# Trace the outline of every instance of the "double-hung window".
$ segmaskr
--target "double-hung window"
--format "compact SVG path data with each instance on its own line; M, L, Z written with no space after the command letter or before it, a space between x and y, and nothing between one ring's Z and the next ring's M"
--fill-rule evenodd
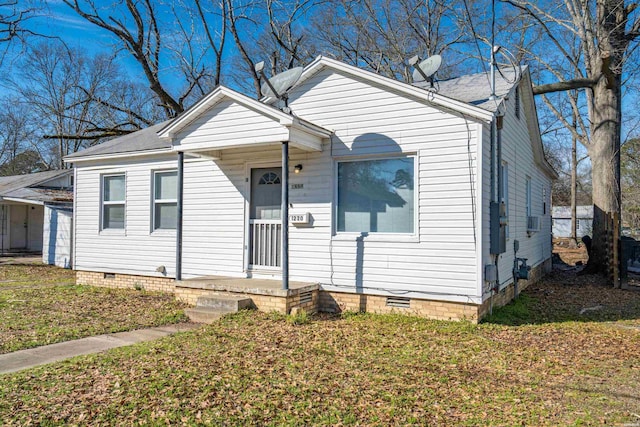
M164 229L176 229L177 225L177 173L174 169L173 171L158 171L154 172L153 187L154 185L153 196L153 204L152 208L153 224L153 230Z
M349 161L342 161L338 163L337 207L337 217L336 226L338 232L381 233L400 233L413 234L415 230L415 157L399 157L395 158Z
M126 197L125 184L125 174L114 174L112 175L104 175L102 178L102 222L101 229L125 229L125 201Z

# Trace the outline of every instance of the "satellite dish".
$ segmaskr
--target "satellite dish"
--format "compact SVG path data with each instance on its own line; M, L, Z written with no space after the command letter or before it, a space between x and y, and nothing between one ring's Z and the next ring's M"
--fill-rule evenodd
M415 67L412 75L414 81L420 81L422 80L430 82L432 87L434 81L434 77L433 77L440 67L442 63L442 57L439 55L434 55L418 63L420 57L415 56L409 60L409 63Z
M280 99L286 95L287 93L299 79L303 71L303 67L296 67L278 74L268 79L265 77L265 81L261 86L261 92L264 97L275 97Z

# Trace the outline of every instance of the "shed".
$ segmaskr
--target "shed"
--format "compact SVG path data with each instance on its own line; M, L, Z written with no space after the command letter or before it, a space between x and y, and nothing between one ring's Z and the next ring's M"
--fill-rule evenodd
M571 206L553 206L552 211L552 230L554 238L567 238L571 237ZM586 235L592 235L593 209L593 205L576 206L576 231L578 239Z
M67 246L71 240L71 230L67 226L66 235L56 233L55 237L48 235L53 226L48 221L54 218L49 214L45 215L49 209L67 209L70 213L72 206L72 170L54 170L50 171L20 175L0 177L0 250L2 254L10 252L24 252L41 253L46 246L47 250L59 251L61 246ZM49 256L43 256L43 262L48 263L55 263ZM69 267L68 264L55 264Z

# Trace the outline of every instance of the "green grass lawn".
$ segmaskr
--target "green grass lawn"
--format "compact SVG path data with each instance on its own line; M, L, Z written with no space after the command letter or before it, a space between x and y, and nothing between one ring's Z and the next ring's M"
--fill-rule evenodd
M73 272L55 267L35 264L37 265L3 265L0 269L0 353L4 353L99 334L129 330L184 321L183 306L175 301L172 295L132 290L120 290L74 285Z
M195 425L506 425L619 425L640 423L640 293L613 290L596 285L582 286L550 282L532 287L517 304L496 311L493 319L480 325L435 321L396 315L347 314L342 316L289 317L250 311L227 317L207 327L155 341L3 376L0 382L0 418L7 424ZM618 299L627 303L619 320L613 318L614 308L606 305L601 311L590 311L587 318L572 318L581 304L607 300L607 305ZM576 303L560 311L561 303L556 301L545 315L551 294ZM584 289L582 303L576 301Z
M39 263L31 264L14 264L0 265L0 289L25 285L60 283L71 283L75 282L75 272L71 270L56 267Z

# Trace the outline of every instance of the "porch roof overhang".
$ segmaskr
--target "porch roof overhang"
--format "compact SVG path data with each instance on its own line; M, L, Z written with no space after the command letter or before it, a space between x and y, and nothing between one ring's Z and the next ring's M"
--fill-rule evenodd
M291 146L306 151L322 151L322 142L332 136L332 131L253 99L223 86L219 86L207 96L158 132L159 138L172 140L172 150L202 155L203 157L218 158L221 150L252 147L289 142Z
M0 202L6 201L8 202L12 202L24 204L35 205L42 205L42 206L46 203L43 201L35 200L31 200L22 198L8 197L0 197Z

